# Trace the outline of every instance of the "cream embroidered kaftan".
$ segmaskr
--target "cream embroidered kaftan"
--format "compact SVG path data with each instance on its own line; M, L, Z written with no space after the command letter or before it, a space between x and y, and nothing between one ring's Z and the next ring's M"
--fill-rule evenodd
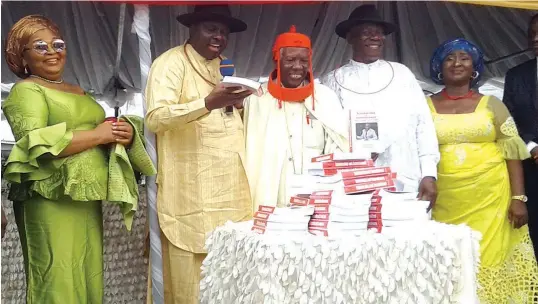
M312 108L312 97L308 97L304 102L282 102L282 108L278 107L278 102L267 90L267 85L263 86L265 93L262 97L251 96L245 100L244 118L246 147L246 166L253 202L253 209L257 211L258 205L279 206L285 205L289 201L289 197L287 189L289 180L295 175L307 174L307 166L312 157L338 150L344 151L349 146L347 138L347 128L344 112L339 110L338 98L335 93L324 85L316 83L314 89L315 109Z
M157 182L158 186L157 205L160 225L164 234L173 245L190 252L203 253L206 234L228 220L237 221L248 220L251 216L251 201L246 173L243 166L244 150L243 124L239 113L234 109L233 115L227 115L221 108L210 112L205 108L204 99L214 88L200 77L189 63L188 58L199 72L206 78L214 83L218 83L222 77L219 71L220 59L206 60L189 45L174 48L166 52L154 61L149 76L146 91L147 113L145 121L148 127L157 136L158 166Z

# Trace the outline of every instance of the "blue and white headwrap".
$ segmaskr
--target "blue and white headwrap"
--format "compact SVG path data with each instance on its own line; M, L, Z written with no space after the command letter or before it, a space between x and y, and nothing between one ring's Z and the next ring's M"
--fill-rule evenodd
M440 74L442 71L442 66L444 61L448 55L455 51L464 51L470 55L472 59L474 71L478 73L478 76L471 81L471 87L474 87L480 79L484 68L483 52L476 46L472 43L462 38L450 40L440 45L435 51L430 61L430 78L437 84L442 85L444 84L443 80L439 78Z

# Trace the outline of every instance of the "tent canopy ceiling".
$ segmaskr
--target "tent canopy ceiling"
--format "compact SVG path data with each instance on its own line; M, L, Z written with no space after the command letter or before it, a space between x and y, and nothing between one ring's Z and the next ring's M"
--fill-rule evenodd
M252 4L256 5L265 4L284 4L307 3L323 2L324 1L301 0L260 0L256 1L250 0L220 1L191 1L187 0L183 1L167 1L169 0L157 1L133 0L132 1L126 0L122 1L118 0L100 0L103 2L110 2L129 3L138 4L161 5L202 5L223 4L234 5L232 4L243 5L247 5ZM537 1L524 1L510 0L506 1L498 0L481 1L463 0L443 0L446 1L464 3L491 6L497 6L533 10L538 10L538 5Z
M491 1L493 0L485 1L481 1L461 0L447 0L449 1L463 3L492 6L498 6L503 7L523 9L532 10L538 10L538 1L534 0L535 1L503 1L499 0Z
M437 45L447 39L458 37L465 37L480 46L489 60L527 49L526 34L528 20L533 12L528 10L453 3L458 1L451 2L377 2L378 8L385 19L398 24L401 30L397 33L387 37L385 50L387 59L403 62L414 71L419 79L427 80L430 56ZM292 4L279 4L282 0L273 0L271 4L264 4L232 5L232 13L249 24L246 32L231 35L225 55L236 62L236 75L255 78L268 75L273 67L270 50L275 36L287 30L294 23L299 31L311 36L314 49L314 73L319 76L330 71L344 63L351 57L351 50L345 41L334 34L334 29L337 23L347 18L352 10L365 2L330 2L296 1ZM116 1L94 2L44 2L11 1L2 3L2 36L6 37L11 26L19 19L30 14L41 14L50 18L59 25L68 44L68 60L65 73L65 80L79 84L85 89L101 94L112 76L115 61L118 31L118 20L120 4ZM193 10L191 6L166 4L156 1L144 1L151 4L150 13L152 48L154 58L173 46L181 45L188 37L188 30L175 20L176 15ZM126 86L139 91L141 87L137 36L130 31L134 10L132 5L127 5L119 78ZM527 59L531 56L526 54L487 66L486 77L502 77L509 68ZM1 65L2 83L11 83L18 80L8 69L2 54ZM499 1L509 2L515 7L527 8L523 3L531 1ZM145 3L133 0L134 4ZM482 1L467 1L477 3Z

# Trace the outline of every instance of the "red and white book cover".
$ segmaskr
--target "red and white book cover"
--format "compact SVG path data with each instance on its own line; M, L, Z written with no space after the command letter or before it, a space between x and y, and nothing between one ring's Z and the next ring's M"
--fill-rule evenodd
M380 221L382 220L382 216L381 212L371 212L369 215L369 222L375 221L373 222Z
M309 169L327 169L350 168L367 168L375 166L373 160L370 159L368 160L335 160L320 162L314 162L309 165Z
M382 200L382 197L377 194L375 193L377 192L374 192L370 200L371 204L381 204Z
M331 168L327 169L308 169L308 174L316 176L333 176L338 174L338 169L334 168Z
M348 186L360 184L371 183L387 181L396 179L397 174L395 173L388 173L383 175L375 176L368 176L357 178L343 179L343 182L344 186Z
M254 219L256 219L267 220L271 214L271 213L264 212L258 211L254 213Z
M312 163L320 162L333 161L362 161L366 160L362 158L358 158L356 154L349 153L335 152L337 153L333 153L321 155L314 157L311 160Z
M369 213L381 213L382 211L382 204L380 203L373 203L369 208Z
M252 231L259 233L265 233L271 231L275 232L280 231L289 231L294 232L307 231L309 221L311 216L314 212L314 206L295 206L282 208L260 205L257 212L254 214Z
M261 205L258 207L258 211L266 213L273 213L276 207L272 206L267 206Z
M309 198L309 205L328 204L330 204L332 200L333 190L324 190L320 191L313 191Z
M252 231L259 234L265 234L265 228L260 227L256 226L254 226L251 228L251 232Z
M315 198L317 197L312 198L312 196L309 201L309 205L329 204L331 204L332 198L330 197L325 198L323 197Z
M368 168L358 169L350 171L341 172L342 178L345 179L352 179L362 177L370 177L388 174L388 173L392 173L390 167L376 167L372 168Z
M331 206L328 204L315 204L314 207L314 214L319 213L329 213L330 211L329 207Z
M369 230L373 230L378 233L381 233L382 231L383 226L381 222L373 221L368 223L367 228Z
M337 175L339 173L348 172L356 170L364 169L368 169L369 168L362 167L356 168L358 167L339 167L337 168L332 168L312 169L308 169L308 173L309 175L326 177Z
M355 185L347 186L344 187L344 192L347 194L351 194L369 192L373 191L377 189L391 188L395 188L394 185L394 181L392 180L389 180L385 181L371 183L368 183Z
M312 215L315 209L311 206L291 206L287 207L279 208L272 206L268 206L260 205L258 209L258 212L271 214L283 215L296 216L301 216Z
M330 161L334 160L334 153L329 153L331 154L326 154L317 156L312 158L311 161L313 163L319 162Z
M309 203L309 198L294 196L293 195L290 199L290 205L293 206L307 206Z
M376 219L369 221L368 226L375 227L382 227L383 225L383 220L381 219Z
M311 218L311 220L328 221L330 220L330 213L326 212L328 213L314 213Z

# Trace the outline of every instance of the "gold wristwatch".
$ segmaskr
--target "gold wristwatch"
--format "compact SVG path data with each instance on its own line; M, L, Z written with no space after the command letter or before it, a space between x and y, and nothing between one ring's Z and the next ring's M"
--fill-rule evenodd
M528 197L525 195L518 195L516 196L512 196L512 200L519 200L525 203L528 201Z

